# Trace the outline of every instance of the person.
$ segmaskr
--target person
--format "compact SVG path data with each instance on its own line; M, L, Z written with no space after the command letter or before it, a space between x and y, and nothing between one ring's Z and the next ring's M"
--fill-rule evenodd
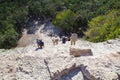
M54 45L58 45L59 38L56 34L55 37L52 38L52 40Z
M43 43L42 39L37 39L37 42L38 48L42 49L44 46L44 41Z
M52 37L52 32L51 32L47 35L50 37Z
M71 44L71 45L75 45L76 42L78 38L78 35L76 33L72 33L71 38L70 36Z
M59 36L61 42L63 34L60 32L59 31Z
M62 43L65 44L67 40L67 39L64 35L62 38Z
M52 38L51 38L54 45L55 45L55 40L53 35Z
M67 41L70 41L70 36L67 36Z

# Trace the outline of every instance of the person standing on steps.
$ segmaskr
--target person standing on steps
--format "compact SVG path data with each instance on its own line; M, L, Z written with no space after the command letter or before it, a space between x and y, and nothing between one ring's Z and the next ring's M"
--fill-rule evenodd
M64 35L62 38L62 43L65 44L67 40L67 39Z
M76 33L72 33L71 38L70 36L71 45L75 45L78 38L78 35Z
M60 32L59 31L59 36L61 42L63 34Z
M36 44L37 42L38 48L43 49L44 45L44 41L43 43L42 39L37 39Z
M67 41L70 41L70 36L67 36Z
M54 46L55 44L55 39L53 35L51 38L52 40Z
M54 45L58 45L59 38L56 34L53 38L52 36L52 41Z
M55 34L54 40L56 45L58 45L59 37L56 35Z

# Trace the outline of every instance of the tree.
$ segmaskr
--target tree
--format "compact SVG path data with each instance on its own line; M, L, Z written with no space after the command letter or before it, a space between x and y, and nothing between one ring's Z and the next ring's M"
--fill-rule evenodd
M107 40L116 38L120 36L120 16L119 11L113 10L111 11L105 15L96 17L97 18L93 18L89 23L89 27L87 31L85 33L85 37L84 38L90 41L97 42L102 41L106 41Z
M1 29L0 36L0 48L11 48L11 46L16 46L18 35L18 34L13 27L15 26L7 21L4 21L3 24L4 28Z
M70 10L69 9L67 10L67 9L60 12L57 13L55 18L53 20L53 24L57 26L57 27L63 31L66 31L67 29L67 31L72 29L73 27L73 25L76 19L76 14Z

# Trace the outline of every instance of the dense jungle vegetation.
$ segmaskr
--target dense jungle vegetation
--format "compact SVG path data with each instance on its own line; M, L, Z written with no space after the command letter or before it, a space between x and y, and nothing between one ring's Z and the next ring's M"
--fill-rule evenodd
M120 0L0 0L0 48L10 48L16 46L16 44L18 40L20 35L23 28L28 27L27 24L27 23L31 17L32 18L36 20L40 20L44 21L45 20L50 19L54 25L64 32L67 31L67 32L72 31L77 31L83 38L93 42L106 41L106 40L116 38L120 36Z

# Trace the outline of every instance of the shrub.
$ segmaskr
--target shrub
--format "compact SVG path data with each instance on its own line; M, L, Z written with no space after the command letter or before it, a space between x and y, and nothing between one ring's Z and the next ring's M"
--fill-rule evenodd
M68 9L69 10L64 10L56 14L56 16L53 21L54 26L55 25L60 29L66 31L66 30L70 30L73 26L74 23L76 19L76 14L70 10Z
M105 41L111 39L119 37L120 33L120 15L119 11L114 10L108 13L108 14L96 17L91 20L88 25L89 25L89 27L87 31L83 33L85 34L84 39L86 39L93 42Z

